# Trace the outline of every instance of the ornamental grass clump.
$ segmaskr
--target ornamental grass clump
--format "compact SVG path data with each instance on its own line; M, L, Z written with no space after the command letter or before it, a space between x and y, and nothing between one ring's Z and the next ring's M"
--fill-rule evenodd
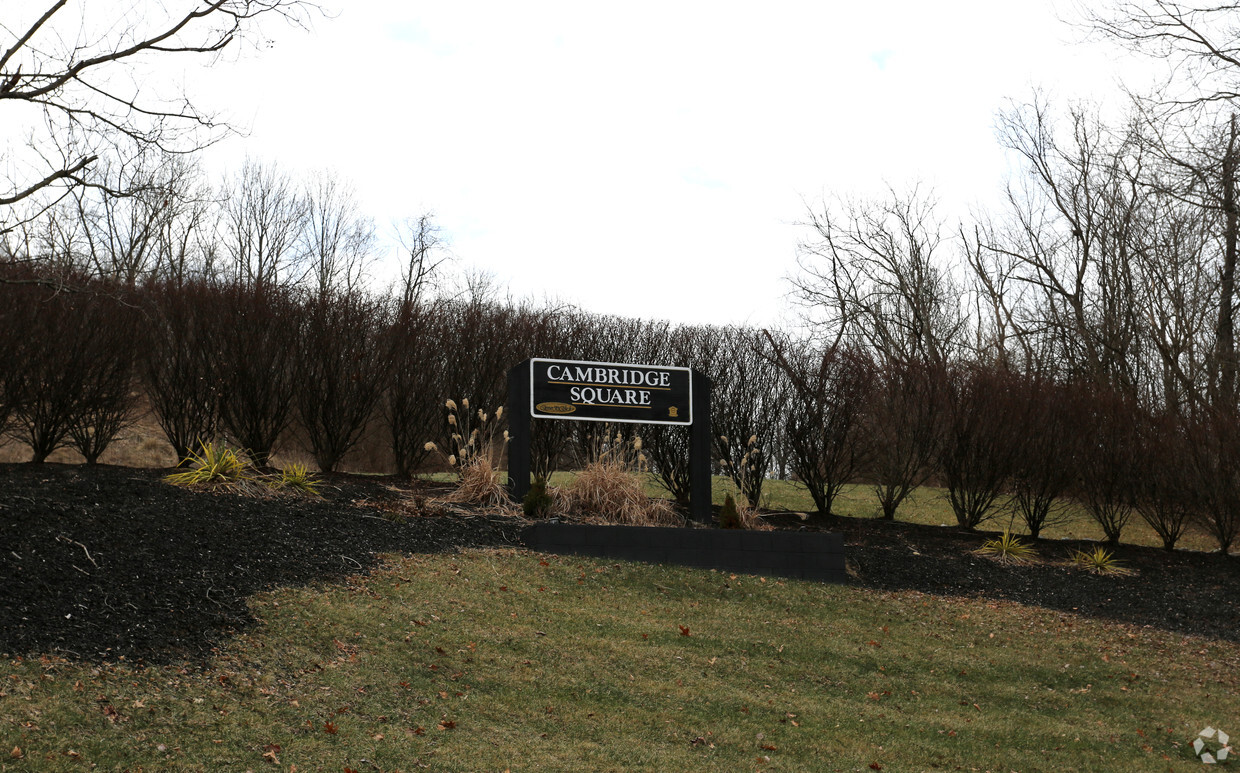
M730 493L725 495L725 500L720 510L718 518L718 524L720 528L727 529L736 529L741 528L740 518L735 500Z
M760 506L761 493L767 469L767 460L756 435L751 435L743 448L734 448L726 435L720 435L717 447L720 452L720 465L736 486L742 498L749 509L754 510Z
M265 475L256 471L247 454L222 444L203 442L197 453L191 452L183 465L188 468L168 475L163 479L170 484L194 489L225 490L249 496L265 496L288 493L319 497L316 480L304 464L291 464L277 474Z
M991 557L1001 563L1016 564L1026 564L1035 562L1038 554L1033 547L1021 541L1019 537L1005 530L1000 537L987 540L975 552L980 555Z
M645 481L648 474L647 460L642 451L641 437L626 442L619 432L612 436L608 427L604 434L591 440L591 457L569 486L558 490L558 511L579 515L587 520L611 524L632 525L680 525L682 519L667 500L650 497L645 490Z
M763 530L772 530L772 526L762 521L758 509L743 503L738 503L730 493L725 495L725 501L720 510L718 518L718 524L720 528L731 529Z
M1072 563L1078 567L1099 575L1130 575L1134 573L1113 557L1111 552L1099 546L1090 551L1076 550L1071 559Z
M308 471L307 465L300 463L291 463L282 469L279 474L271 477L269 484L271 488L278 491L298 494L313 497L319 497L318 483L313 474Z
M257 476L248 458L242 453L223 444L201 442L198 452L190 452L184 464L187 469L165 476L164 480L174 485L189 487L215 487L244 488L257 483Z
M504 453L509 439L507 430L500 430L503 413L503 406L495 409L493 417L480 409L471 413L468 399L462 399L460 410L454 400L449 399L444 404L448 410L449 446L446 453L433 442L428 442L425 447L429 451L438 451L457 476L457 488L443 500L463 504L508 507L513 504L506 487L502 466Z

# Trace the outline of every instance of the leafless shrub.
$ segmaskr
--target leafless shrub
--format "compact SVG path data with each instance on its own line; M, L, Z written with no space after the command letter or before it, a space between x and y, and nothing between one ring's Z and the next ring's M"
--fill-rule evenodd
M15 397L13 435L30 445L33 462L42 462L54 451L76 440L87 460L93 463L125 424L133 407L132 384L135 352L142 348L135 339L136 328L129 304L121 300L117 288L90 281L78 274L29 276L28 280L16 279L17 288L5 288L21 295L22 307L12 311L13 334L25 340L15 347L20 373L10 373L11 392ZM5 284L15 284L11 277Z
M116 290L117 295L94 295L79 303L79 312L84 317L81 331L86 337L87 350L82 364L82 388L67 426L70 445L82 454L88 464L95 464L100 456L125 428L133 424L139 352L145 349L145 327L138 308Z
M794 347L771 336L774 356L792 385L785 432L792 473L805 484L818 510L828 514L835 498L846 484L852 481L867 465L870 448L866 434L863 412L874 386L874 367L868 357L859 351L838 346L819 351L807 346Z
M648 363L692 367L711 358L712 351L703 349L716 343L709 337L702 335L701 330L686 326L673 328L668 322L657 320L638 320L610 317L602 331L608 343L600 342L596 352L604 361ZM689 507L691 489L690 466L690 432L687 426L652 424L642 427L643 449L651 471L671 494L678 507Z
M210 328L211 351L213 356L212 371L227 392L221 401L222 426L260 467L267 465L272 449L289 422L295 391L293 362L297 332L297 305L288 289L279 287L255 287L233 284L223 288L218 295L218 307Z
M1078 390L1045 377L1027 376L1016 384L1017 394L1010 420L1019 428L1020 437L1015 447L1016 452L1010 487L1016 510L1032 537L1036 539L1045 528L1063 522L1067 517L1067 503L1065 496L1077 480L1085 415Z
M297 413L316 462L322 471L333 471L346 453L356 445L379 401L387 367L379 339L383 324L381 303L360 293L328 292L308 299L302 308L294 364Z
M399 305L384 335L384 355L389 365L385 385L382 408L389 432L397 471L403 475L410 475L424 464L430 453L425 447L428 438L437 437L442 416L442 404L439 398L445 388L443 375L447 360L441 347L448 336L441 331L444 321L435 303L422 302Z
M1192 480L1203 499L1199 520L1200 526L1213 538L1224 553L1230 550L1240 532L1240 419L1234 411L1221 410L1205 412L1191 423L1193 442L1189 444L1194 475Z
M923 363L888 360L878 367L876 382L866 409L866 433L871 439L872 452L868 471L885 520L893 520L900 504L929 477L933 470L931 463L936 457L942 443L942 406L943 374L940 368Z
M148 348L141 364L141 373L148 398L157 420L166 437L175 450L179 464L185 463L200 445L214 441L219 424L220 404L226 386L221 384L216 372L217 361L212 348L217 326L230 323L218 315L220 290L201 280L181 282L163 282L152 284L147 291Z
M949 368L944 384L944 437L937 467L948 490L948 496L959 527L972 530L993 515L993 508L1015 468L1016 448L1021 441L1017 423L1011 420L1019 404L1019 394L1015 377L999 369L968 365L956 365Z
M0 363L4 363L0 370L0 433L5 431L14 412L25 404L29 386L27 360L32 356L34 344L30 337L28 326L30 318L38 310L39 287L25 283L33 279L27 267L14 261L7 261L0 264L0 306Z
M787 382L767 350L768 344L760 331L743 328L729 328L716 331L705 329L704 335L717 335L723 346L712 362L703 362L699 365L712 380L711 417L715 453L725 473L731 478L750 508L761 505L763 485L772 466L772 450L779 441L779 427L787 407Z
M1138 427L1136 461L1137 465L1133 491L1135 509L1160 538L1166 550L1171 551L1193 521L1202 512L1203 498L1193 476L1193 453L1191 446L1197 441L1188 437L1186 424L1178 417L1169 415L1143 416Z
M1078 470L1080 477L1076 492L1089 514L1099 524L1109 544L1118 544L1123 530L1133 515L1134 493L1138 473L1137 458L1139 447L1137 429L1142 417L1140 409L1135 400L1112 389L1101 386L1080 386L1079 390L1086 403L1086 411L1079 430L1084 436Z

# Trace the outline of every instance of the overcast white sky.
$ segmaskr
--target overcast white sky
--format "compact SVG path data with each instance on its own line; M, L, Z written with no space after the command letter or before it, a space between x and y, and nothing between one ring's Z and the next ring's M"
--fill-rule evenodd
M768 324L780 316L806 206L832 194L867 194L919 180L934 187L950 220L995 200L1009 168L993 132L995 114L1008 98L1027 99L1036 84L1056 96L1116 97L1122 59L1104 43L1080 43L1081 33L1059 20L1073 9L1044 0L964 0L872 2L665 3L497 2L415 3L386 0L352 0L331 19L316 19L310 33L272 27L274 46L213 70L197 87L251 132L218 148L212 164L237 164L245 153L299 170L328 167L355 183L367 209L381 224L433 210L460 266L488 270L519 295L552 295L595 311L696 322Z

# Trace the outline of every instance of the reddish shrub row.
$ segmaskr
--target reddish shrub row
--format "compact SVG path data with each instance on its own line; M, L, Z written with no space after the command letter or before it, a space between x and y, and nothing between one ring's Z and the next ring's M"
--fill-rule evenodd
M806 484L817 508L826 512L845 483L872 483L885 518L893 518L910 491L930 479L945 486L959 526L972 529L1001 513L1012 513L1035 536L1062 518L1066 502L1078 501L1114 542L1135 515L1147 521L1170 550L1189 527L1201 528L1227 549L1240 531L1240 421L1235 410L1184 416L1160 414L1098 385L1022 375L987 366L874 361L866 352L844 346L823 350L778 335L741 328L694 327L589 314L578 310L495 302L479 295L406 304L361 293L316 294L200 281L122 288L70 276L48 278L9 264L0 271L0 426L30 447L34 462L67 445L93 463L130 421L142 393L176 453L184 459L200 441L222 438L245 448L262 464L280 444L300 443L325 471L335 469L360 448L406 475L426 466L428 439L448 447L445 400L466 398L489 413L506 402L507 369L529 356L688 365L713 381L712 419L718 472L730 475L748 502L760 504L764 480L791 475ZM688 501L688 432L681 426L624 427L625 436L639 433L653 470L679 502ZM575 463L596 427L576 422L536 422L532 443L535 475L543 477Z

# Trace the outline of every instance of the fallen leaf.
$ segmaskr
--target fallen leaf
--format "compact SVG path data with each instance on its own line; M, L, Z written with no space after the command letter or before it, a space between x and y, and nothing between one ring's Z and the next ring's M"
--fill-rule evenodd
M760 748L766 751L776 751L777 747L772 744L762 744Z
M331 722L325 722L323 728L325 733L332 734L336 734L338 730L338 726Z
M10 753L10 757L14 759L20 759L23 757L23 753L19 746L15 745Z
M449 720L443 720L438 723L439 729L444 730L449 730L454 729L456 725L455 721Z
M690 636L690 630L688 626L678 625L678 627L682 636Z
M878 763L874 762L869 764L869 768L876 771L880 771L884 768Z

